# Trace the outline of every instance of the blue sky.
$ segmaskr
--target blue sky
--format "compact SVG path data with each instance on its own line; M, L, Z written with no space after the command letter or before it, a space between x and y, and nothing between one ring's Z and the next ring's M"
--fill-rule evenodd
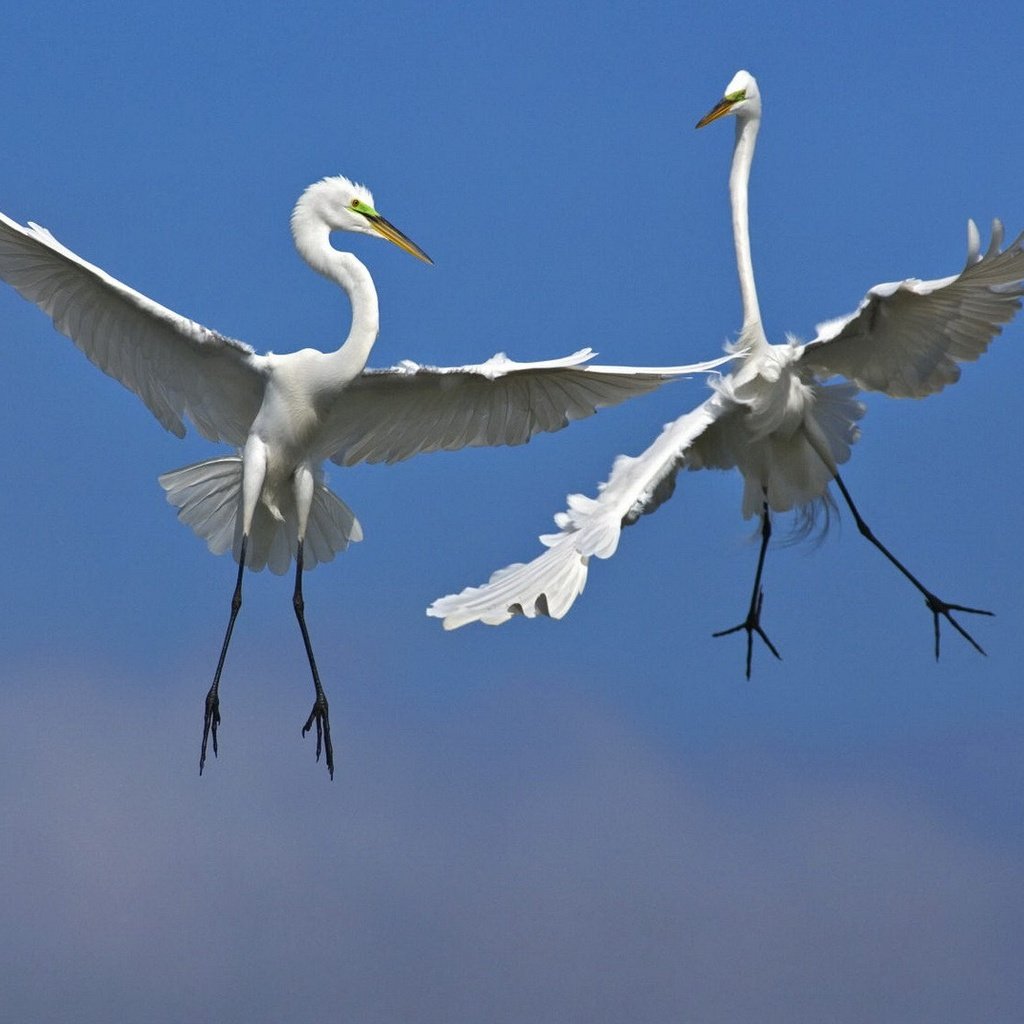
M306 579L307 614L332 708L338 771L333 785L300 734L311 690L286 578L251 576L222 687L221 758L196 775L202 708L227 614L235 570L176 522L155 476L212 453L205 441L167 435L135 397L97 371L35 310L5 287L0 290L0 361L8 386L0 417L7 545L0 581L0 858L6 1003L17 1020L426 1021L999 1021L1019 1013L1024 876L1020 510L1024 487L1015 383L1024 370L1024 319L1010 326L956 387L921 403L872 397L845 480L878 534L941 596L998 612L971 624L987 659L947 632L940 664L930 658L930 620L918 597L844 519L821 544L772 548L763 621L785 660L756 655L753 681L742 678L743 640L709 636L743 616L756 554L736 475L688 475L669 504L628 532L567 619L445 632L422 612L432 599L532 555L568 491L592 491L619 452L636 452L705 393L701 381L681 383L521 448L433 455L398 466L331 470L330 483L361 518L367 539ZM739 66L757 74L766 107L750 194L754 257L767 332L774 340L850 310L875 282L952 274L963 264L966 217L1024 228L1016 7L981 3L941 13L925 3L826 5L483 4L438 11L408 3L164 5L40 3L4 14L2 210L47 225L65 244L162 303L263 350L335 346L348 327L346 304L293 254L286 218L304 185L340 172L371 186L380 210L435 257L433 269L373 241L357 244L381 294L382 328L372 364L547 358L590 344L610 363L664 364L711 358L740 325L726 188L732 125L692 130Z

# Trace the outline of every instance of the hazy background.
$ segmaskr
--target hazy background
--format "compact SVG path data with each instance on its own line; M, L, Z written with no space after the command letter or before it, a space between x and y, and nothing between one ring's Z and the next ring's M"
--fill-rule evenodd
M682 383L522 448L434 455L399 466L330 470L331 485L361 517L367 540L306 578L307 614L331 704L338 770L333 785L299 733L313 696L286 579L251 575L222 686L221 757L197 777L202 707L226 619L235 570L176 522L155 477L216 449L166 434L136 398L100 373L6 286L0 289L5 554L0 580L0 987L10 1020L562 1022L1001 1022L1021 1019L1024 894L1021 507L1024 488L1017 380L1024 371L1024 319L1012 325L954 389L921 403L873 397L845 479L877 533L941 596L999 613L970 623L987 659L945 629L942 662L931 659L931 620L919 597L844 520L821 544L771 550L763 622L785 661L756 652L753 681L742 678L743 640L709 635L743 618L756 556L735 475L687 475L671 503L630 531L568 618L446 633L422 611L432 599L533 554L569 490L593 491L618 452L636 452L705 393L702 381ZM436 258L434 269L368 239L354 246L378 282L383 330L371 363L477 361L503 349L519 359L550 358L590 344L610 363L676 363L712 357L741 323L726 191L732 123L692 131L740 66L759 76L766 114L752 181L752 235L763 314L773 340L852 309L875 282L952 274L963 265L966 217L1024 229L1018 6L863 3L842 12L819 5L483 4L432 10L412 3L168 5L41 3L2 15L0 209L44 224L72 249L168 306L263 349L333 348L348 328L348 304L293 254L287 214L305 184L338 172L368 183L381 211Z

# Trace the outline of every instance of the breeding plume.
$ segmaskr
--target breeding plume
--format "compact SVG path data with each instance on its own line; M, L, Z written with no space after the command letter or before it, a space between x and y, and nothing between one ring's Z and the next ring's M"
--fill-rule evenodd
M294 605L312 676L316 700L301 732L317 727L317 760L322 750L332 778L334 767L328 710L304 616L301 575L363 537L352 510L325 486L322 463L397 462L418 453L474 446L523 444L539 431L554 431L603 407L652 390L669 379L718 364L662 368L588 366L590 349L545 362L519 363L499 354L481 364L439 369L405 362L386 370L364 369L378 333L378 300L369 271L353 254L336 250L329 241L332 229L381 237L428 264L429 256L377 212L370 191L339 175L311 185L298 200L290 220L296 248L311 268L339 286L351 300L352 324L342 347L330 354L307 348L287 355L258 355L249 347L170 311L77 256L39 225L21 226L0 213L0 276L41 309L102 370L136 393L164 427L181 438L187 416L204 437L229 444L238 451L167 473L158 478L179 515L217 554L231 550L239 565L229 619L205 708L200 770L204 767L209 738L216 756L221 674L241 601L244 568L284 573L295 559Z
M858 389L917 399L938 392L960 378L959 362L976 360L1019 308L1024 265L1021 236L1001 252L1003 225L993 222L991 244L982 256L975 223L969 221L967 262L960 273L934 281L912 279L874 286L854 313L819 325L815 339L805 345L790 336L784 344L769 345L762 324L755 285L748 228L748 181L761 115L761 99L754 77L742 70L730 82L721 101L697 124L698 129L729 114L736 117L736 138L729 183L743 322L734 351L742 355L727 375L711 382L713 393L704 403L666 426L654 443L638 457L620 456L596 498L570 494L567 510L554 517L559 531L541 538L547 550L528 564L515 564L493 574L488 584L439 599L427 611L451 629L475 620L498 625L514 615L563 617L584 588L590 557L608 558L616 551L622 527L657 509L672 493L680 469L738 469L744 478L743 516L761 518L761 542L748 611L742 623L714 635L746 632L746 673L749 678L754 634L778 657L760 622L763 600L762 574L771 530L771 513L797 509L809 525L822 504L830 504L829 484L834 481L853 514L859 530L922 594L933 617L935 657L939 655L940 615L980 652L985 653L952 613L992 614L988 611L945 602L929 590L874 536L854 504L837 468L848 459L864 407L855 399ZM846 382L822 383L835 375Z

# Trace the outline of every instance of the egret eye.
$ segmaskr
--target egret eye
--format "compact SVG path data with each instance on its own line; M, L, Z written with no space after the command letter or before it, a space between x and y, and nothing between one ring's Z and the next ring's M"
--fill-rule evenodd
M358 209L360 205L360 200L357 198L352 198L350 205L352 209Z

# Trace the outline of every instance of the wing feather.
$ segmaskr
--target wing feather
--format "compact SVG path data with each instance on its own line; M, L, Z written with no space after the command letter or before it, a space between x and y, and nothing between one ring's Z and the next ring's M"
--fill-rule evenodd
M517 615L562 618L584 590L590 557L610 558L616 551L622 527L657 509L673 492L676 474L686 463L687 453L697 439L721 416L729 404L717 393L689 413L668 424L651 446L638 457L620 455L615 461L608 481L601 485L596 499L580 494L569 494L567 510L554 516L559 532L540 537L547 550L528 563L513 564L494 573L486 584L440 598L427 609L427 615L443 619L444 629L454 629L474 621L496 626Z
M342 465L400 461L422 452L457 449L469 446L520 445L539 432L555 431L602 408L651 391L682 375L712 370L735 355L687 366L653 368L587 365L593 351L585 349L561 359L521 364L499 354L483 364L444 368L407 363L385 370L365 370L337 399L325 418L320 445L321 454Z
M968 258L960 274L928 282L913 279L874 286L853 314L818 325L816 338L805 347L801 361L823 376L843 375L865 390L882 391L894 397L922 397L937 392L960 379L959 363L976 360L1021 306L1020 297L1024 292L1024 232L1000 252L1004 229L996 219L989 248L981 255L977 228L971 220L968 226Z
M82 259L55 239L46 229L32 223L23 227L0 213L0 277L51 317L57 330L69 337L96 366L137 394L164 427L179 437L185 434L183 416L188 416L203 436L241 446L262 399L263 379L252 349L167 309Z

